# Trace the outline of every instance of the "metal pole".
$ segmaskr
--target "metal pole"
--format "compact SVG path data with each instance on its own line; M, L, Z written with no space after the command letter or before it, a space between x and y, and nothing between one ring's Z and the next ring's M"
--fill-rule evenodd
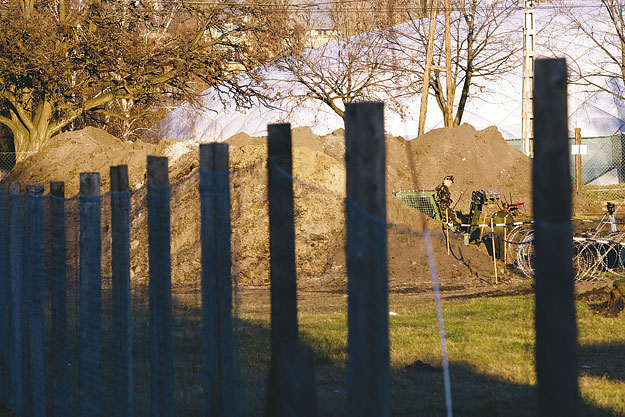
M536 53L535 33L535 0L525 0L524 26L523 33L523 53L524 57L523 66L522 108L522 150L524 154L531 157L533 153L533 122L534 118L533 111L533 95L534 61Z

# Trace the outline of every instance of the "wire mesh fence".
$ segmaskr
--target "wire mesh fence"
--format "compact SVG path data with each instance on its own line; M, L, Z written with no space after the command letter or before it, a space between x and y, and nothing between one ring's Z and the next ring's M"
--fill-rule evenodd
M1 181L10 174L11 171L19 160L24 159L36 153L37 152L0 152L0 181Z
M586 153L581 155L582 177L582 191L585 196L594 200L604 201L609 200L621 200L625 199L625 135L620 134L611 137L593 138L583 138L582 143L585 148L581 150ZM574 160L571 165L574 167Z
M39 414L43 406L47 415L88 415L93 409L80 407L89 398L88 407L100 405L101 415L149 415L155 406L151 381L154 371L150 308L150 269L148 196L154 186L145 185L133 191L111 192L95 197L61 197L14 190L0 192L0 298L0 335L0 356L11 360L0 360L0 379L12 382L0 384L0 394L19 415ZM293 177L297 271L302 289L316 280L340 291L345 290L348 260L345 254L345 206L349 203L365 227L382 227L388 236L388 287L395 291L432 292L432 285L426 273L428 258L417 213L400 200L389 195L388 211L412 213L414 219L398 225L359 209L345 198L345 177L329 179L333 174L302 180L296 171ZM253 295L263 313L269 316L269 223L265 189L267 182L267 161L259 161L230 170L233 320L233 345L236 398L233 409L237 415L262 415L267 391L267 376L270 363L268 330L264 324L239 315L242 301L241 284L257 289ZM169 230L171 249L172 372L171 405L175 415L200 415L207 406L204 393L205 372L202 307L202 254L199 229L202 224L200 169L196 169L181 181L165 188L172 216ZM580 237L574 262L585 279L623 273L623 235L607 232ZM130 313L124 325L116 314L112 232L124 221L128 222L129 281ZM80 216L86 202L97 203L100 254L88 256L99 265L89 273L102 276L99 290L85 292L86 276L81 254L86 232ZM503 237L495 234L485 225L481 241L488 250L490 239L504 239L517 244L509 259L518 259L531 277L533 253L531 224ZM320 388L321 415L345 415L347 398L344 386L339 383L339 392ZM85 364L98 356L84 356L84 337L98 339L100 360L97 374L84 375ZM440 287L447 290L461 285L450 265L440 271ZM113 199L121 197L127 200L127 220L113 218ZM443 249L448 238L438 224L430 226L433 245ZM451 234L451 257L462 257L462 234ZM121 392L125 383L130 387L131 399L125 399ZM44 279L45 304L36 284ZM120 333L129 334L129 346L118 339ZM220 193L225 193L223 177L215 176L222 186ZM90 308L81 315L81 306ZM37 376L43 367L44 377Z

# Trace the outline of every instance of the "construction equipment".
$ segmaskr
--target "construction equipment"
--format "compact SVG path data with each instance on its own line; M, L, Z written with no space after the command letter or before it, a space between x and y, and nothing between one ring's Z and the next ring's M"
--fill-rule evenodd
M446 215L441 210L435 198L437 191L431 190L394 192L395 196L409 206L422 212L429 217L440 222L444 228L456 234L463 234L465 245L484 243L490 254L503 261L509 267L531 278L534 273L534 226L532 221L522 213L523 203L515 203L503 201L499 192L492 190L473 191L469 213L465 214L459 211L453 211L460 223L446 222ZM615 214L617 207L609 201L606 205L606 212L600 220L583 220L583 224L594 226L573 236L573 262L576 272L576 280L592 280L614 275L625 276L625 232L618 232Z
M438 221L455 233L463 232L470 236L469 241L477 242L481 236L481 230L485 225L489 225L491 217L496 225L500 225L501 221L512 224L519 215L519 209L525 203L516 203L502 202L500 193L495 190L483 190L473 191L469 214L464 214L459 211L454 211L456 219L460 220L460 223L446 223L446 214L442 212L435 198L437 192L433 190L418 190L414 191L396 191L395 196L409 206L421 211L429 217Z

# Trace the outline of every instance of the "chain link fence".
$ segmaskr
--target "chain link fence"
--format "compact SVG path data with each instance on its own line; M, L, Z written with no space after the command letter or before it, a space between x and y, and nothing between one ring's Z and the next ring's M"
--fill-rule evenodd
M36 152L0 152L0 181L7 177L16 164L16 161L20 159L19 155L27 157L35 153Z
M590 199L601 201L625 199L625 134L619 134L614 136L585 138L581 139L583 147L581 156L582 176L581 192ZM571 163L571 172L575 180L575 159L572 154Z
M601 137L582 137L581 142L581 192L587 198L600 202L618 200L625 200L625 134L620 133L616 135ZM576 190L577 186L575 156L572 151L576 139L570 138L570 168L572 185ZM521 140L517 139L507 140L507 143L517 149L521 151Z

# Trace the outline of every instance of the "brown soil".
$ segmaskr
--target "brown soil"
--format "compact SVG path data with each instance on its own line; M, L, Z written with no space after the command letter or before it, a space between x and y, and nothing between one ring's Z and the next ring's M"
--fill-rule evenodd
M451 236L451 255L447 255L444 236L439 224L423 217L394 197L393 191L418 188L433 189L445 175L454 175L456 180L451 197L460 202L455 209L468 212L472 190L498 190L506 199L525 203L525 210L529 214L531 163L527 157L505 143L500 133L493 127L478 132L468 124L455 128L437 129L409 143L399 137L387 136L387 202L388 238L390 286L395 291L425 291L431 289L430 274L423 235L419 232L425 227L432 232L432 246L442 287L455 290L489 287L494 281L493 261L482 247L464 246L460 237ZM96 127L57 135L37 154L18 164L4 182L47 185L50 180L65 181L68 197L78 192L80 172L101 172L103 193L109 190L109 166L126 164L129 169L130 188L135 191L133 200L137 206L143 206L146 154L170 156L170 181L179 185L172 187L172 278L178 283L197 279L199 269L199 222L198 175L189 175L198 165L197 144L168 140L156 145L139 142L124 143ZM313 134L309 128L298 128L293 130L297 269L302 288L345 288L344 221L345 172L344 167L344 132L340 130L321 137ZM266 138L251 138L243 133L230 139L232 220L233 235L232 239L235 276L241 284L267 284L269 275L269 255L266 192ZM146 279L147 259L143 216L135 216L131 246L137 255L132 266L135 279ZM498 275L503 283L530 285L514 273L498 263ZM417 183L413 183L407 149L413 153Z

